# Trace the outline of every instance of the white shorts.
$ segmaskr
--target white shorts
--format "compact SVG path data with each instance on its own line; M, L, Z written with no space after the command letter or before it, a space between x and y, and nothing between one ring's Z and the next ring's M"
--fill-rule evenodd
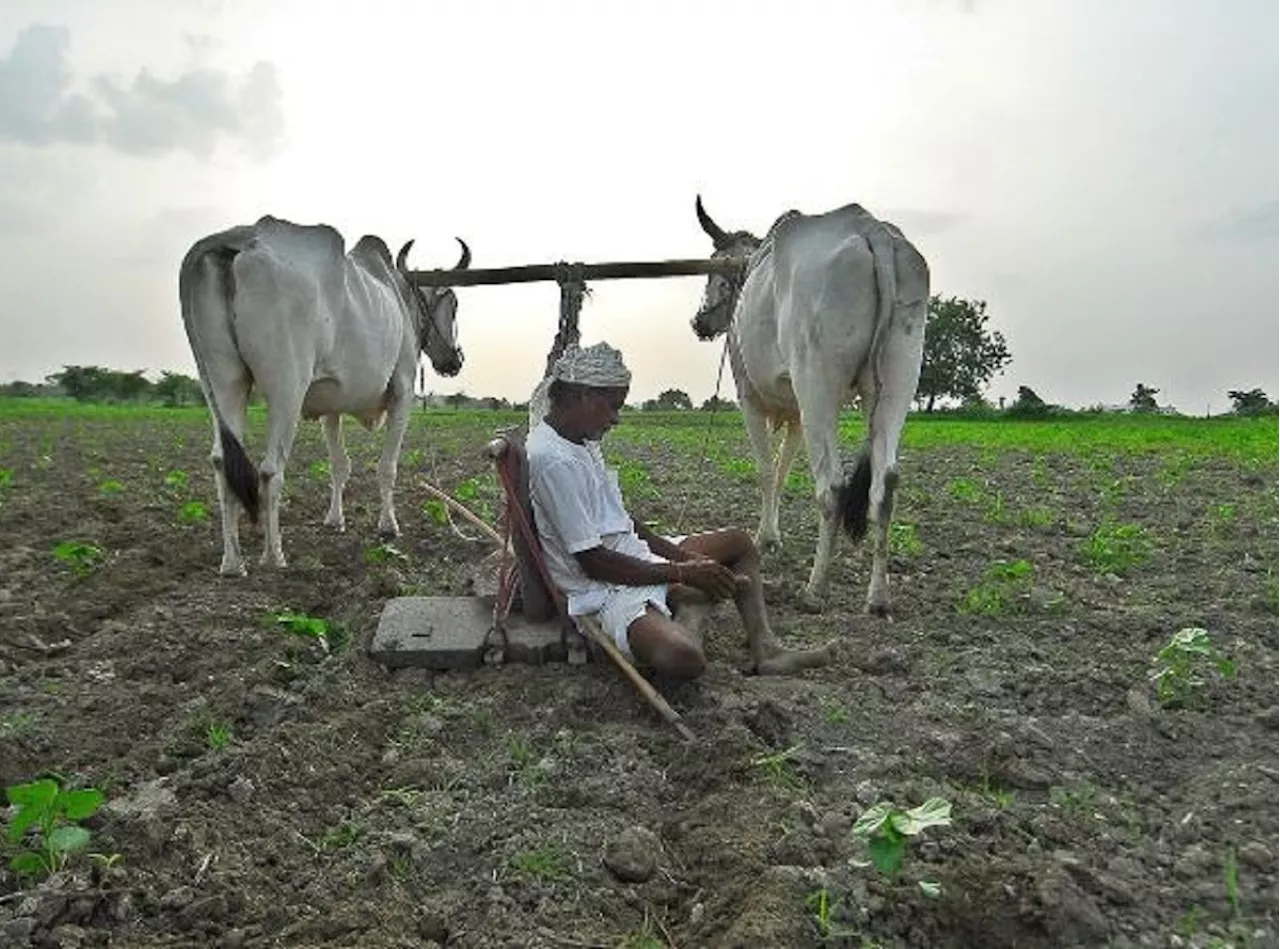
M631 651L627 634L630 624L645 614L650 603L665 616L671 617L671 611L666 601L668 585L638 586L609 586L603 605L594 615L607 635L611 637L623 655L634 661L635 657Z
M623 655L634 661L635 657L631 651L627 633L632 622L644 615L650 603L669 619L673 615L667 603L668 584L645 586L610 585L604 593L605 600L595 615L605 633L611 637ZM688 535L666 535L666 540L678 546Z

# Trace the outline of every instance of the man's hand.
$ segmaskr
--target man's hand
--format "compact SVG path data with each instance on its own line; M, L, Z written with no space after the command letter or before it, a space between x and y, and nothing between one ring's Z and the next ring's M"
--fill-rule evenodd
M680 582L700 590L717 599L732 599L736 594L739 584L739 577L726 567L715 561L704 557L697 557L677 564Z

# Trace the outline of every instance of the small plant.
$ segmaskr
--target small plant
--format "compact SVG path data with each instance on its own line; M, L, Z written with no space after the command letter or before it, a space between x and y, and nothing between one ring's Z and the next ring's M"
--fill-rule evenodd
M331 852L343 849L355 843L363 833L361 826L353 821L344 821L339 824L326 830L319 840L319 849L325 852Z
M892 878L899 873L904 857L907 838L920 835L925 829L934 826L949 826L951 822L951 803L942 798L934 796L916 808L903 811L889 801L883 801L868 809L853 826L852 833L866 842L872 864L883 874ZM926 894L935 895L939 892L936 884L921 881L921 888Z
M424 502L422 506L422 512L431 521L439 525L447 525L449 516L447 508L444 502L437 498L433 498Z
M972 478L960 478L948 482L946 489L949 495L954 499L963 503L976 503L981 499L982 493L981 487L978 481Z
M124 490L124 485L118 479L109 479L104 481L100 484L98 489L100 494L104 497L113 497L122 494Z
M1138 525L1103 521L1085 541L1082 548L1082 554L1087 563L1099 574L1120 574L1146 561L1152 553L1153 545L1144 529Z
M1066 815L1081 818L1094 815L1099 795L1098 788L1086 782L1068 786L1055 786L1050 789L1050 802Z
M275 624L282 627L291 634L318 640L326 652L338 652L346 643L347 636L340 626L320 618L297 612L287 610L282 612L269 615L269 619Z
M820 701L824 719L829 724L845 724L851 719L847 708L836 699L829 697L823 697Z
M30 828L39 830L39 847L20 852L10 860L10 868L18 874L38 878L48 876L61 870L71 855L87 847L91 838L91 832L77 823L95 814L104 799L102 793L94 788L66 791L61 789L57 780L47 778L26 784L10 786L5 790L9 801L17 810L6 831L10 843L19 844Z
M999 615L1008 610L1017 596L1026 590L1034 574L1034 566L1024 558L1012 562L997 560L988 567L983 582L967 591L958 608L962 614Z
M1197 670L1206 663L1213 666L1225 679L1234 677L1236 669L1234 662L1221 654L1212 644L1207 630L1197 627L1187 627L1176 632L1166 646L1153 659L1161 665L1149 678L1156 684L1157 698L1163 707L1181 707L1190 703L1206 683L1199 675Z
M796 744L782 751L767 755L760 756L752 760L752 765L761 769L767 780L774 784L782 787L797 788L801 786L803 782L794 769L793 760L802 748L802 744Z
M13 473L12 469L6 467L4 468L0 468L0 490L1 490L11 487L13 480Z
M194 525L208 520L209 514L205 505L198 501L191 501L182 505L178 513L178 521L184 525Z
M916 524L904 522L896 522L891 524L889 534L889 549L893 554L906 557L918 556L924 552L924 546L919 538Z
M808 894L805 899L805 906L810 911L820 941L839 940L856 935L856 933L838 926L831 919L840 906L839 898L833 898L825 886Z
M229 725L219 722L210 722L206 729L205 737L208 747L213 750L220 750L225 748L232 742L233 732Z
M1056 514L1052 509L1045 507L1033 507L1021 511L1018 516L1018 522L1020 526L1032 528L1046 528L1052 526L1056 520Z
M373 545L367 546L364 551L365 562L371 565L380 565L395 562L406 564L410 563L410 557L393 544L388 542L383 542Z
M510 861L511 866L522 875L541 882L552 882L569 879L571 875L568 856L556 846L545 846L513 855Z
M328 461L322 460L318 460L311 463L308 468L309 475L317 480L324 481L329 479L330 471L330 465Z
M62 541L53 550L53 556L68 567L78 576L84 577L90 574L102 564L103 554L100 548L92 544L75 541Z
M166 474L163 480L164 487L171 492L175 493L179 493L187 489L189 479L187 473L182 470L173 470Z

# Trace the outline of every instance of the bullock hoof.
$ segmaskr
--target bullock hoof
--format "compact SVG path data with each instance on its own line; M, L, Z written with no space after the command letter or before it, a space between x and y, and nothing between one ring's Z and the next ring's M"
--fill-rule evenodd
M220 575L231 577L247 577L247 570L243 561L239 560L224 560L219 569Z
M389 541L397 539L400 535L400 531L397 522L393 517L379 521L377 532L380 539L384 541Z
M287 569L287 564L286 559L282 553L277 553L273 555L269 552L264 552L260 559L260 564L264 567L273 567L277 569Z
M870 601L867 604L867 613L875 617L892 620L890 606L889 602Z
M324 525L334 529L339 533L345 533L345 520L343 516L338 516L328 515L324 521Z
M797 607L803 612L813 614L823 613L825 605L823 599L810 591L804 590L799 593Z

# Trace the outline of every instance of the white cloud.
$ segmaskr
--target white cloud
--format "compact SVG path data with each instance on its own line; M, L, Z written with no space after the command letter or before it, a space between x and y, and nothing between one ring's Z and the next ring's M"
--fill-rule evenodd
M192 69L172 79L157 77L144 67L128 83L110 75L98 75L89 84L90 94L74 91L74 73L70 61L71 33L67 28L36 24L21 30L8 57L0 61L0 140L36 147L60 143L83 145L101 142L132 155L157 155L179 150L207 160L223 140L237 141L254 159L265 160L279 148L284 128L281 86L273 63L260 61L241 78L210 68Z

